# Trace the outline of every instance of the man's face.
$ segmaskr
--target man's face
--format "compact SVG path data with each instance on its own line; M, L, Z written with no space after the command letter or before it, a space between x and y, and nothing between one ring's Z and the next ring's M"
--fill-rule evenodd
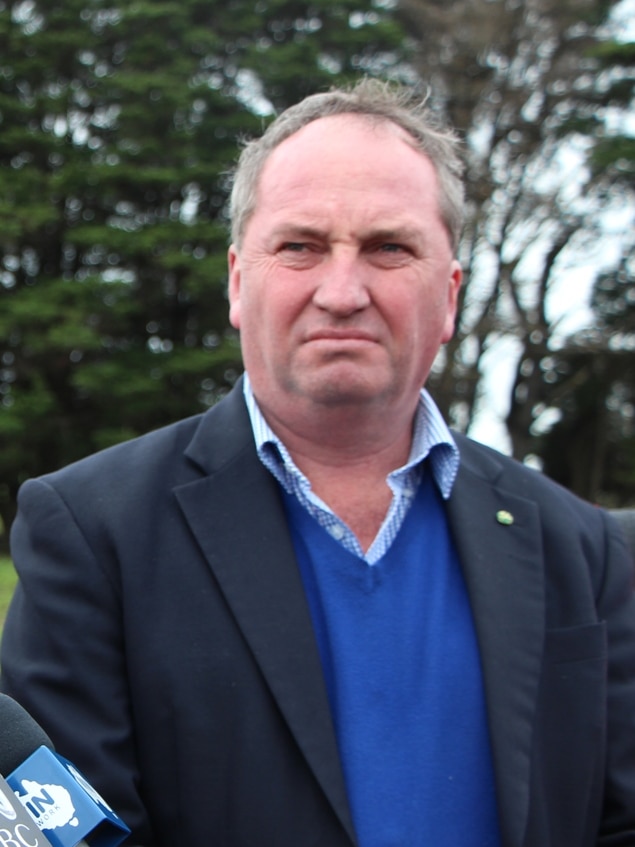
M240 249L232 245L229 252L230 321L240 331L244 362L264 413L292 423L296 411L339 406L412 412L440 345L452 336L461 271L452 254L449 236L439 211L437 177L429 160L407 143L405 133L392 123L373 125L358 116L342 115L315 120L274 149L261 174L256 209L247 223Z

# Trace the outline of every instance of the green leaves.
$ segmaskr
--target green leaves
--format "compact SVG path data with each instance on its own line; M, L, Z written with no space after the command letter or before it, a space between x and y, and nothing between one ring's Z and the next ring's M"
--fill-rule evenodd
M55 468L102 446L204 409L227 390L241 369L238 343L228 325L226 294L226 175L236 158L239 138L261 132L263 117L308 93L353 76L373 56L383 56L383 68L399 65L402 36L388 12L370 3L320 0L311 3L202 0L110 2L103 0L32 0L0 5L0 485L10 492L0 505L6 525L10 521L17 484L25 477Z

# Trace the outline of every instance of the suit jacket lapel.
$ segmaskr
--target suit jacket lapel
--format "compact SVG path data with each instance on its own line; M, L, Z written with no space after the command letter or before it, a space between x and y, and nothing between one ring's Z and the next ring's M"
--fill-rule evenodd
M495 485L501 469L494 456L486 455L459 437L462 463L448 507L448 515L462 565L471 602L480 649L489 720L489 725L497 787L502 842L505 847L521 847L526 826L529 804L532 730L535 714L544 638L545 605L540 526L536 504ZM503 511L511 515L514 522L506 523Z
M244 402L238 387L229 398L206 415L187 451L188 457L206 471L207 476L179 488L175 492L187 520L262 671L264 677L309 765L354 843L355 839L321 666L310 617L277 485L258 459Z

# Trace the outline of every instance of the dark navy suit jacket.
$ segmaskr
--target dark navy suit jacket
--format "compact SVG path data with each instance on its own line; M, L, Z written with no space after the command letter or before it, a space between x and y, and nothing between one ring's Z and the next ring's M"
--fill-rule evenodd
M23 486L11 545L21 580L6 624L2 655L2 689L22 702L51 735L58 750L77 764L133 829L131 843L172 847L351 847L355 840L317 649L277 485L258 460L240 387L208 412L116 447ZM602 510L583 503L536 472L458 435L462 463L447 510L473 609L484 676L503 847L578 847L635 845L635 621L630 558L618 527ZM511 524L496 519L502 509L514 516Z

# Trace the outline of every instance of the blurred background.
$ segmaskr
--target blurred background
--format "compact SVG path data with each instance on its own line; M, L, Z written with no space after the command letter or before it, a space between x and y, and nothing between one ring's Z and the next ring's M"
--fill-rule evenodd
M635 14L632 2L585 0L316 0L312 2L220 0L62 0L0 1L0 547L6 554L17 488L24 479L59 467L91 452L209 407L230 388L242 369L237 339L228 326L226 293L227 175L236 158L240 139L260 132L272 115L305 95L367 74L408 84L461 132L467 169L468 217L459 257L466 273L459 330L436 364L429 386L453 426L527 462L591 501L611 507L635 506Z

